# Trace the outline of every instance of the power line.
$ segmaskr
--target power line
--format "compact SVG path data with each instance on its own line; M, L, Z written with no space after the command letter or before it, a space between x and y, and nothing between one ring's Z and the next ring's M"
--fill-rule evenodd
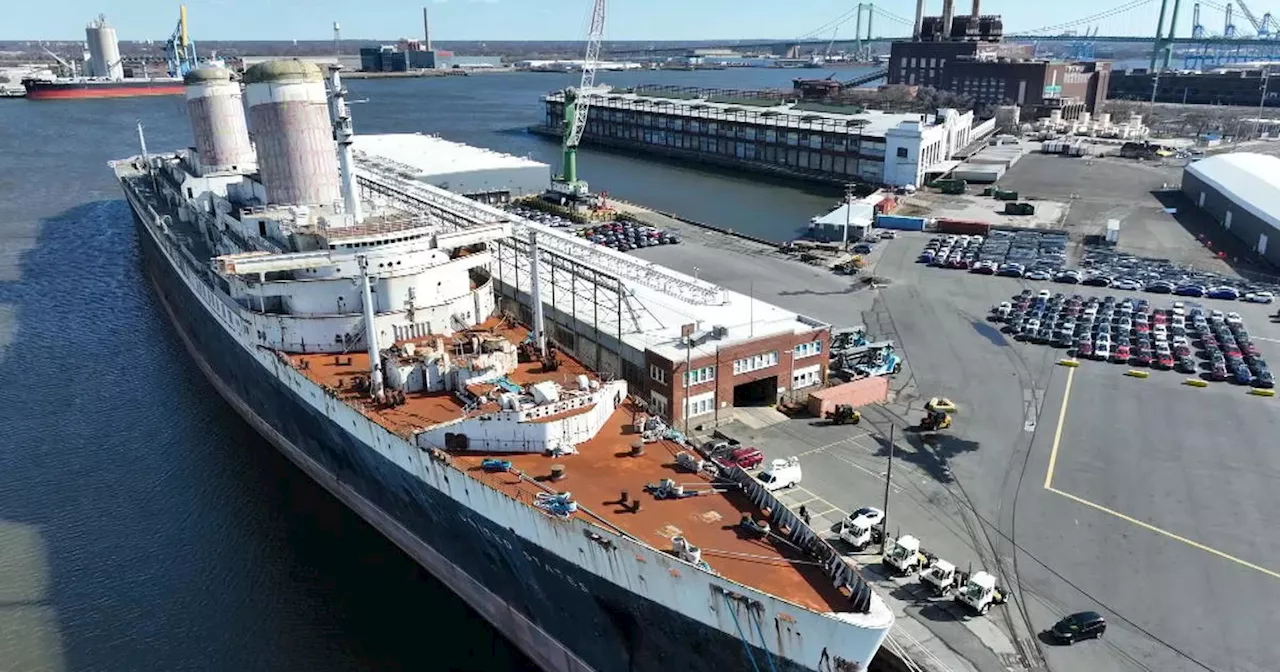
M821 26L794 38L797 40L803 40L815 37L821 34L825 34L831 30L840 26L852 19L853 16L860 11L860 6L855 6L855 8L847 11L834 19L828 21Z
M1034 33L1063 30L1093 23L1099 20L1113 17L1131 10L1151 4L1154 0L1130 0L1132 1L1102 12L1065 23L1048 26L1033 30L1025 31L1029 33Z

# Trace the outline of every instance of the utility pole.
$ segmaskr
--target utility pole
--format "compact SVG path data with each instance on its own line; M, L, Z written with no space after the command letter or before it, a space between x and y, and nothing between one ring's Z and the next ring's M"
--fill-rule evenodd
M850 183L845 186L845 198L846 220L842 235L842 251L847 251L848 247L848 242L849 230L851 226L851 219L854 185Z
M1262 116L1264 112L1269 82L1269 66L1264 66L1262 75L1263 81L1262 91L1259 104L1259 109L1258 118L1255 124L1255 131L1259 138L1261 135Z
M889 454L886 474L883 507L884 516L882 523L882 530L881 551L882 555L886 549L889 514L889 500L894 452L894 435L895 425L891 424L888 441Z

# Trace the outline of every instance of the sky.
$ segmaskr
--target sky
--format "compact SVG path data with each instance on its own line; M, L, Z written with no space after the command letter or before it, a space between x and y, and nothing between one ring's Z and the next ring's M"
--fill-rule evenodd
M433 40L571 40L584 38L591 0L187 0L192 39L226 40L331 39L333 21L339 21L343 38L387 39L422 36L421 7L430 7ZM820 31L819 37L854 34L854 1L832 0L610 0L605 39L624 40L680 40L758 38L790 39ZM124 40L168 39L176 23L179 3L174 0L59 0L56 12L43 3L14 1L0 15L0 40L83 39L83 25L101 13ZM982 12L1003 14L1006 30L1027 31L1062 24L1133 3L1142 3L1132 10L1098 22L1102 34L1153 34L1160 0L982 0ZM910 33L910 26L877 15L873 28L875 36L901 36ZM915 0L880 0L875 7L909 20L914 14ZM1180 35L1190 34L1192 0L1184 0L1178 23ZM1204 23L1210 32L1221 32L1222 15L1206 9ZM1255 0L1250 4L1258 14L1273 8L1280 16L1280 0ZM926 0L926 13L940 13L941 0ZM958 14L969 11L971 0L956 0ZM851 19L837 28L833 21L844 15ZM1238 24L1245 25L1237 10Z

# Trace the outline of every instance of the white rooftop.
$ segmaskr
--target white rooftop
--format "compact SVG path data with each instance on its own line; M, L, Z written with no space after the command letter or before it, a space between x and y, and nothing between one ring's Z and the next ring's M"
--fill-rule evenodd
M826 214L812 218L811 222L817 225L843 226L847 223L858 225L869 225L874 219L874 204L866 202L843 203Z
M669 114L685 117L719 120L728 116L740 121L787 128L810 129L815 123L824 122L829 127L822 130L845 129L851 135L884 136L887 131L905 122L921 122L924 116L924 126L932 125L933 115L923 115L916 113L892 113L869 109L860 113L843 113L798 109L791 103L766 106L724 102L713 102L703 99L665 98L655 93L638 94L634 93L610 92L592 98L592 105L598 107L622 107L624 103L644 103L661 104ZM563 100L563 94L553 93L546 97L551 100Z
M625 291L620 329L623 343L639 351L650 350L672 362L686 359L686 350L682 337L683 325L694 324L696 330L709 332L720 326L726 330L721 338L706 338L687 355L692 358L716 355L718 349L770 336L788 333L803 333L829 325L752 297L732 291L654 263L585 240L545 226L513 217L513 221L524 222L528 230L537 231L540 246L545 250L564 253L564 244L580 248L589 256L591 266L622 279ZM591 324L597 314L590 301L576 300L565 291L551 296L548 267L540 270L545 279L542 290L544 302L565 313L574 313L586 324ZM696 301L678 296L679 292L662 289L662 283L666 278L710 289L716 298L711 301ZM521 292L530 291L527 267L523 262L517 279ZM601 331L611 336L614 329L601 325ZM638 279L651 273L655 281L647 282ZM631 268L629 272L619 272L622 266ZM612 302L601 297L601 303Z
M608 310L594 310L591 290L577 289L584 296L576 301L572 292L552 292L552 263L541 265L543 301L565 314L574 314L585 324L593 324L599 316L601 336L620 332L622 342L640 352L650 349L673 362L685 358L681 327L690 323L703 332L724 326L724 336L706 339L689 354L694 357L714 356L719 348L782 333L803 333L829 325L646 260L640 259L424 182L408 181L382 171L369 171L367 177L410 190L415 197L470 220L475 226L508 222L516 236L527 237L527 232L536 231L541 248L617 278L624 289L620 325L608 329ZM508 272L500 278L507 283L517 282L521 292L530 292L528 260L521 257L516 279ZM613 303L601 290L600 304ZM363 138L400 138L393 136L357 136ZM367 160L356 159L367 172ZM512 248L505 246L499 249L504 253ZM557 274L560 283L565 276Z
M1280 158L1261 154L1245 152L1234 152L1194 161L1185 170L1218 191L1244 209L1276 229L1280 228Z
M355 135L353 150L383 157L420 171L419 177L426 177L489 170L536 167L550 170L546 164L529 159L447 140L436 136L416 133Z

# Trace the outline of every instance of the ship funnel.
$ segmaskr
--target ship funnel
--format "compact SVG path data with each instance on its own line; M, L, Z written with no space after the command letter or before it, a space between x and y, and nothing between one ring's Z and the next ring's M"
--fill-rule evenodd
M232 79L232 73L224 67L207 66L192 70L184 77L188 112L192 127L201 175L227 171L245 173L251 172L256 166L254 151L249 138L240 84Z
M267 193L267 202L277 205L335 206L342 200L335 145L323 73L313 64L293 59L264 62L249 68L244 77L245 91L251 125L256 141L260 175Z

